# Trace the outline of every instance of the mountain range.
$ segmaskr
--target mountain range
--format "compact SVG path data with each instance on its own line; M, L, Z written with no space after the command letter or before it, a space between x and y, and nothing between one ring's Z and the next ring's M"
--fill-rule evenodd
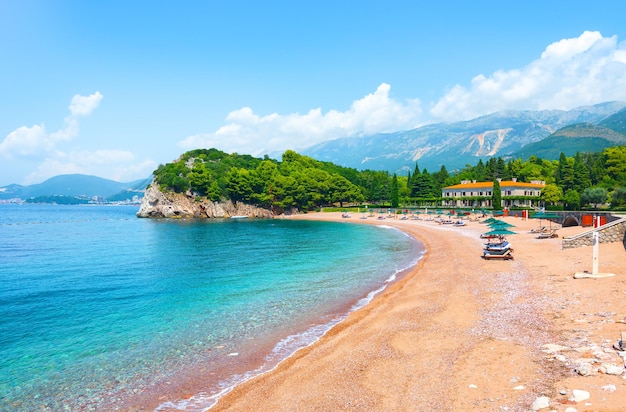
M474 165L491 157L516 158L528 159L532 155L551 160L558 159L561 152L570 157L579 152L598 152L607 147L626 144L626 102L606 102L597 105L581 107L570 110L508 111L486 115L467 121L431 124L408 131L342 138L324 142L305 149L301 153L316 159L358 169L385 170L394 173L413 171L417 162L421 170L425 168L432 172L438 171L444 164L449 171L461 169L467 164Z
M414 170L416 163L422 168L435 173L444 165L450 172L492 157L528 159L532 155L549 160L557 160L561 152L568 156L573 156L578 152L598 152L607 147L626 144L626 102L606 102L597 105L580 107L570 110L512 111L499 112L460 122L431 124L407 131L341 138L321 143L302 150L301 154L317 159L360 170L386 170L392 173L402 174ZM51 196L66 196L90 199L97 196L108 201L129 201L135 196L142 197L152 177L126 183L122 183L94 176L72 174L55 176L39 184L24 186L15 184L0 187L0 201Z
M55 176L41 183L25 186L16 184L0 187L0 200L19 199L25 200L30 198L56 196L64 196L91 199L95 197L103 198L108 201L124 201L131 200L135 196L142 197L147 186L151 181L151 177L134 181L133 182L123 183L99 177L79 174L67 174Z

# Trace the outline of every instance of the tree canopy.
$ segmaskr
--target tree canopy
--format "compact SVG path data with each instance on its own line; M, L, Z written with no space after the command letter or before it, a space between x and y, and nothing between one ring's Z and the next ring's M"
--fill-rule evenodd
M199 149L186 152L176 161L160 166L154 171L155 181L162 189L206 198L210 200L232 199L279 211L289 209L310 210L321 206L365 203L406 205L435 204L441 200L442 188L457 184L464 180L489 181L508 180L514 177L522 183L537 180L547 182L541 197L549 204L570 208L579 208L587 205L595 207L612 200L616 206L623 205L626 188L626 146L615 146L596 153L578 153L573 157L560 156L558 160L546 160L532 155L526 160L518 159L489 158L485 163L481 158L475 166L467 165L461 170L448 171L444 164L439 171L432 173L425 169L420 170L416 162L413 172L393 173L386 171L358 170L316 160L289 150L284 153L281 161L234 153L228 154L216 149ZM494 198L494 207L500 204ZM598 188L604 189L602 197Z

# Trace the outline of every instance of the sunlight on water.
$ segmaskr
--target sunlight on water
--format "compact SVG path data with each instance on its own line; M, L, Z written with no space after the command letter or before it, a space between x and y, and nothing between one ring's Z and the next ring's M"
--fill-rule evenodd
M0 358L0 409L96 409L105 402L115 403L175 376L192 365L207 365L252 343L275 348L266 354L268 368L303 345L312 342L346 314L347 308L363 305L399 271L414 263L421 252L418 245L396 230L349 224L281 220L213 221L136 219L132 207L43 206L39 205L0 205ZM224 376L221 385L226 387L239 378ZM238 356L231 356L229 362L237 362Z

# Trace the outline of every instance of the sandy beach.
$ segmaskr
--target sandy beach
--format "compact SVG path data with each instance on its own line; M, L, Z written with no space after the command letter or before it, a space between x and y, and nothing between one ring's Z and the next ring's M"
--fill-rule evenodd
M527 411L549 402L548 411L626 411L626 380L624 374L624 360L612 346L626 329L626 252L621 242L600 245L599 271L617 276L597 279L573 279L573 273L592 270L592 248L562 249L561 238L587 230L581 227L559 228L559 238L539 239L530 231L539 227L538 221L505 216L517 234L508 237L514 248L514 261L486 261L481 258L484 240L478 235L488 229L480 222L469 222L464 228L438 224L432 221L343 217L336 213L317 213L290 217L294 219L312 219L395 226L423 242L427 249L426 255L408 275L388 288L364 308L354 313L314 344L299 351L271 372L240 385L221 399L211 411L328 411L347 410L370 411Z

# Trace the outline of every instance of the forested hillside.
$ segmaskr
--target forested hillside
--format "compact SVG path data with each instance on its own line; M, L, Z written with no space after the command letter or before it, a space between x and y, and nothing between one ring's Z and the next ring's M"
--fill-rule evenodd
M162 189L216 201L226 199L240 201L273 210L277 213L289 209L309 210L330 205L344 206L348 204L383 204L396 207L400 205L437 205L440 200L442 187L458 184L463 180L490 181L496 178L508 180L514 177L520 181L543 180L548 184L542 194L546 203L555 208L578 209L588 204L596 205L610 202L615 208L626 204L626 146L615 146L596 153L578 153L570 158L562 153L558 161L532 156L527 160L515 159L506 161L499 157L490 159L484 164L481 159L475 166L468 165L457 173L450 175L445 166L433 173L416 165L414 171L404 176L391 175L385 171L357 170L319 161L292 151L284 152L282 161L236 154L228 154L216 149L200 149L187 152L174 162L162 165L154 172L154 180Z

